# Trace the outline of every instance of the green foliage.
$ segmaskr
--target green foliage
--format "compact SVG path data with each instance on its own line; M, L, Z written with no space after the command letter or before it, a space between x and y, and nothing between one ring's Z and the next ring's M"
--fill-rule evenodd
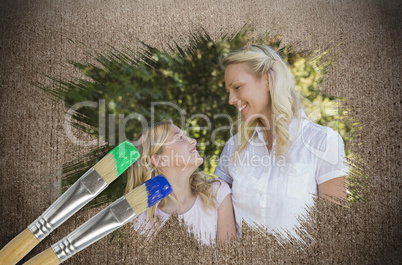
M66 179L63 184L67 185L72 183L99 158L116 145L125 140L133 141L151 122L170 119L190 136L197 139L200 145L198 148L205 161L201 168L208 173L212 173L216 166L216 162L225 143L231 136L229 118L236 120L237 110L228 104L228 96L224 87L224 73L219 64L219 58L231 50L242 47L252 41L252 31L243 29L229 40L225 37L215 43L206 33L193 34L190 47L185 49L177 44L168 51L160 51L143 43L143 50L138 54L126 48L123 52L113 48L107 55L96 53L90 54L95 62L69 62L83 73L85 78L70 81L53 79L57 84L56 88L47 88L38 83L38 87L63 100L68 108L85 101L95 102L98 107L80 107L73 116L74 126L110 144L85 158L87 161L65 166L64 170ZM295 76L297 88L311 103L305 103L306 109L320 112L315 122L338 129L347 143L351 129L339 121L342 111L327 114L326 107L336 104L333 97L324 96L318 93L316 86L325 70L325 65L317 66L316 61L307 61L305 52L296 52L289 46L280 48L279 52L289 64ZM123 194L125 178L121 177L102 193L107 200L115 199ZM272 37L268 35L253 42L267 43L278 50L281 46L281 41L278 36ZM183 112L178 111L173 105L157 104L157 102L168 102L179 107Z
M295 78L295 85L296 89L303 98L302 103L308 117L315 122L322 125L330 127L340 133L346 144L350 139L355 130L346 120L346 113L342 105L344 100L323 94L318 88L322 86L326 69L328 66L329 62L327 61L322 62L322 59L309 60L302 57L295 62L291 68L291 70ZM346 149L346 155L350 158L350 152Z

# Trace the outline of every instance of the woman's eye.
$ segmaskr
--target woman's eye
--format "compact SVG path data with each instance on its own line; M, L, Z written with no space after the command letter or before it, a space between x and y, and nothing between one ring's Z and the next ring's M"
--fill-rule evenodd
M234 90L238 90L241 86L238 86L234 88L236 89Z

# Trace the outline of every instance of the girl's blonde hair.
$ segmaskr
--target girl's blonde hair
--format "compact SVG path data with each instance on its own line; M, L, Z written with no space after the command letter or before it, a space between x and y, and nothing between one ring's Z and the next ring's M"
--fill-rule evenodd
M156 166L151 163L151 159L152 155L163 153L163 146L167 139L168 138L172 123L171 121L167 121L155 124L143 132L137 140L135 144L141 156L133 165L128 168L127 172L128 176L125 191L126 194L144 182L162 173ZM216 199L212 191L212 183L217 180L208 181L206 174L201 171L196 170L190 178L190 185L192 190L195 194L200 196L204 209L213 209L216 205ZM147 222L149 219L153 223L157 223L156 209L163 206L166 202L167 197L147 210ZM173 191L168 197L175 201L180 206L179 201Z
M282 155L286 155L288 151L289 135L289 124L295 116L300 124L300 118L299 111L301 108L301 103L298 95L295 90L293 78L288 68L282 58L270 47L266 45L253 44L231 52L221 59L221 63L224 68L231 64L240 63L247 63L250 69L250 73L259 78L268 75L269 92L271 100L272 125L273 133L277 143L275 154L278 157ZM252 136L259 120L255 120L248 123L242 122L239 129L240 143L235 153L237 155L246 148L249 140Z

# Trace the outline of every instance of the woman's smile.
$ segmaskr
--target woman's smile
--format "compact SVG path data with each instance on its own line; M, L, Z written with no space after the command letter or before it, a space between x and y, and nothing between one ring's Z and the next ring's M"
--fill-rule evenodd
M247 106L248 104L247 103L245 104L239 108L238 108L240 112L244 112L243 111Z

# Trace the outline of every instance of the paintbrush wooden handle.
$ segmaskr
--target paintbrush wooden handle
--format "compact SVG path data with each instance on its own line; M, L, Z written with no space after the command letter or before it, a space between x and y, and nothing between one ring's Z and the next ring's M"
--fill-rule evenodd
M19 261L35 247L39 242L39 241L29 229L27 228L12 240L5 246L0 251L0 264L5 265L14 265Z
M26 265L57 265L61 263L51 247L40 253L25 263L23 264Z

